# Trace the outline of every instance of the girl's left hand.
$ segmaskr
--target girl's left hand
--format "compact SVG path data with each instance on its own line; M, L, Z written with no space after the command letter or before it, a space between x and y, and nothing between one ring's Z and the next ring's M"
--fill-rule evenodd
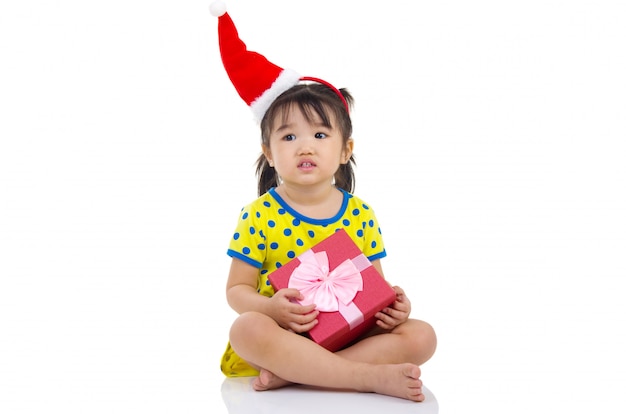
M411 302L405 294L403 289L397 286L392 287L396 293L396 301L391 306L384 309L375 315L377 319L376 325L384 329L390 330L407 321L411 311Z

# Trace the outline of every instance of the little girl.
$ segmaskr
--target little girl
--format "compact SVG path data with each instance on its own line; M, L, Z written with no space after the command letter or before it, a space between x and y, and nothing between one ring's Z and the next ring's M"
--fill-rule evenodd
M353 99L346 89L339 90L321 79L297 77L280 91L251 100L247 98L249 85L242 86L240 70L234 74L232 56L240 55L236 60L239 68L244 60L241 55L252 55L254 79L258 79L269 62L255 52L226 50L234 43L243 46L227 13L220 11L220 43L222 59L231 79L240 94L260 116L262 154L257 163L259 198L242 209L228 252L232 259L226 290L228 303L239 315L231 327L229 344L222 359L221 368L226 376L254 376L253 389L260 391L282 387L294 383L329 388L381 393L416 401L424 401L419 366L430 359L436 349L436 338L433 328L426 322L409 318L412 304L401 287L394 286L396 301L376 315L376 326L365 335L337 352L331 352L302 335L317 325L318 312L313 305L301 305L293 302L303 298L298 290L289 288L273 291L267 275L343 227L382 276L383 272L380 261L386 254L378 223L371 206L352 194L354 186L352 125L349 113ZM275 89L279 80L272 81L269 89ZM278 78L284 75L285 70L278 68ZM267 104L260 110L256 105L263 101ZM315 83L301 83L302 78Z

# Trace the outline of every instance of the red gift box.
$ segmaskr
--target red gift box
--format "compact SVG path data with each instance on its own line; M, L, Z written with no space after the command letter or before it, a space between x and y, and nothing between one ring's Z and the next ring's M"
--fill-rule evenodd
M314 303L320 312L317 325L307 333L312 340L331 351L337 351L373 327L376 319L375 314L393 303L396 298L395 292L384 279L344 230L341 229L268 275L269 280L275 291L289 287L297 288L306 298L299 302L303 304Z

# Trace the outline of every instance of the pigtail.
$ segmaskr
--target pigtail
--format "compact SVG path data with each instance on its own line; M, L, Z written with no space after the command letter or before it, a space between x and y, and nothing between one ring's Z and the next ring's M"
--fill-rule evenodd
M261 154L257 160L256 173L258 180L258 195L260 196L266 193L269 189L278 185L277 175L274 168L270 166L264 154Z
M341 164L334 177L335 179L335 186L344 190L350 193L354 193L355 183L355 175L353 166L355 166L356 162L354 156L351 156L349 161L345 164Z

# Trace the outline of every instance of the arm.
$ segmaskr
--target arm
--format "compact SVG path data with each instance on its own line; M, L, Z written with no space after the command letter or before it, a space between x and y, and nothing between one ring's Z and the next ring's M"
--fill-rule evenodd
M240 314L246 312L254 311L268 315L282 327L299 333L308 331L317 324L317 316L319 311L315 310L315 305L302 306L290 300L295 299L303 298L297 289L281 289L270 298L257 293L257 281L258 269L249 264L237 259L233 259L230 270L226 288L227 301L233 310Z
M411 302L405 294L403 289L397 286L392 286L392 287L396 293L396 301L390 306L384 309L376 314L377 322L376 322L379 327L390 330L407 321L411 311ZM384 274L382 270L382 266L379 260L374 260L372 264L384 278Z

